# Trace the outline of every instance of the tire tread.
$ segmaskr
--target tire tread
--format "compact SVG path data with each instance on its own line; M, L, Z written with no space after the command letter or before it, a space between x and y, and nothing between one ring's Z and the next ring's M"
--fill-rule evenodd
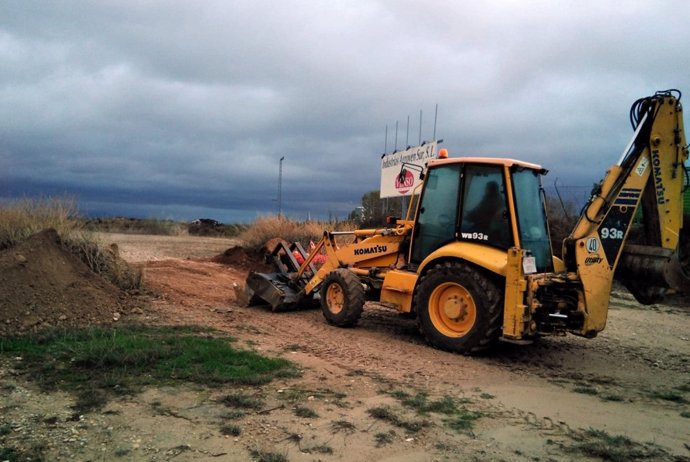
M328 274L322 284L321 295L321 302L323 314L328 323L340 327L351 327L357 324L362 314L365 300L365 293L364 288L358 277L350 271L345 268L338 268ZM326 293L328 286L333 283L339 283L345 292L345 305L340 313L336 314L331 313L326 304L327 302Z
M414 302L417 312L418 326L420 331L428 343L442 349L463 354L477 354L491 347L498 340L502 327L502 320L503 308L501 292L496 283L481 270L466 263L454 262L438 263L421 277ZM428 286L433 279L442 277L460 277L472 280L478 287L480 294L471 294L475 298L482 295L484 302L478 309L483 309L487 311L487 319L483 331L476 338L468 339L472 334L462 337L463 340L452 346L443 338L439 338L441 334L434 330L424 328L422 315L418 311L428 309L424 304L424 300L428 301L431 292L435 286Z

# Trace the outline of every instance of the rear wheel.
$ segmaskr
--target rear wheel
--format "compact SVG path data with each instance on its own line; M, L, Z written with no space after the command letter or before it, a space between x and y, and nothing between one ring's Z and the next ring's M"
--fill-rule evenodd
M502 321L502 298L496 284L482 272L464 263L445 263L437 265L426 273L420 281L415 298L415 307L420 330L430 344L442 349L463 354L477 353L489 347L499 338Z
M322 309L324 316L329 323L341 327L347 327L354 326L358 321L362 314L365 298L364 288L358 277L348 270L343 268L339 268L329 273L322 284L320 295Z

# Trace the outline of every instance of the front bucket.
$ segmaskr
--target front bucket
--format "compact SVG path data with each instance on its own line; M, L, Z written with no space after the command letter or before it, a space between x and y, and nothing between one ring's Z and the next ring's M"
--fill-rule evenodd
M246 280L247 288L253 292L251 299L256 302L258 298L271 305L273 312L293 309L303 301L305 297L301 291L299 292L293 289L289 284L289 278L284 273L264 273L250 272Z

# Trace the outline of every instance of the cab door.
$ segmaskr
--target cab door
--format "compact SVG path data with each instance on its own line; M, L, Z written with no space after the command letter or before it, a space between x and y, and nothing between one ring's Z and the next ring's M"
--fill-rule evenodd
M459 196L461 189L461 174L462 164L452 164L430 169L427 173L418 212L412 244L411 263L418 264L432 252L447 243L454 241L457 235L458 207Z

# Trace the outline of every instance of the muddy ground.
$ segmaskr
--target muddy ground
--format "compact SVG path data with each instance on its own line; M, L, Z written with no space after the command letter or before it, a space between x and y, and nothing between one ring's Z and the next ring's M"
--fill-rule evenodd
M596 339L586 340L572 336L545 338L529 346L502 344L488 356L466 357L443 352L426 346L413 321L376 305L369 304L357 328L343 329L327 326L319 310L275 314L263 308L237 307L233 285L243 283L247 270L210 260L236 243L227 239L143 236L102 234L105 243L117 242L122 257L143 266L145 281L158 295L150 300L150 309L134 320L155 324L194 324L214 327L237 337L239 346L290 359L304 372L302 378L277 380L266 386L240 390L265 399L262 408L230 422L240 428L239 435L224 435L229 409L218 402L219 396L238 391L228 387L219 390L194 386L151 389L134 397L114 399L103 411L75 418L69 408L74 398L63 394L45 395L13 373L11 361L0 369L0 423L12 431L5 440L26 446L40 440L48 448L49 460L165 460L186 461L250 460L261 451L284 456L290 461L373 460L406 461L500 460L518 461L614 460L620 449L605 446L617 441L607 436L626 436L622 461L637 456L643 460L690 460L690 312L680 303L643 308L622 291L614 292L607 329ZM421 392L427 393L429 402L448 397L475 420L463 429L447 415L437 412L418 413L400 399ZM372 409L388 409L388 415L372 416Z

